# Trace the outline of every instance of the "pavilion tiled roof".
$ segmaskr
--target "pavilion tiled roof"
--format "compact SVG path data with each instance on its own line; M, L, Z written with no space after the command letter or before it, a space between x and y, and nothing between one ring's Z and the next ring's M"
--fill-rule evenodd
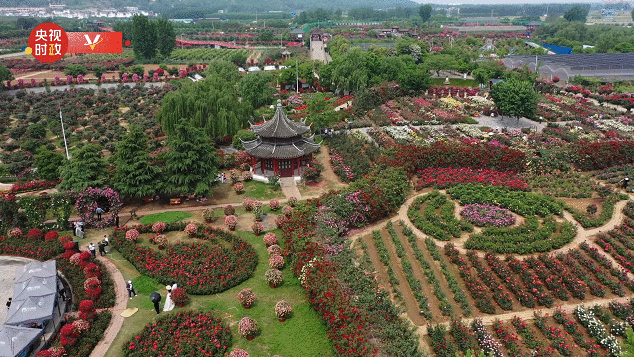
M313 141L312 137L306 138L303 137L291 143L277 143L274 141L264 141L260 138L246 142L242 142L246 152L255 157L261 158L280 159L289 159L296 158L316 152L320 149L320 145Z
M251 128L256 135L266 138L289 138L302 135L310 132L310 128L304 124L289 119L282 109L281 101L278 101L277 109L273 118L270 120L258 125L253 125Z

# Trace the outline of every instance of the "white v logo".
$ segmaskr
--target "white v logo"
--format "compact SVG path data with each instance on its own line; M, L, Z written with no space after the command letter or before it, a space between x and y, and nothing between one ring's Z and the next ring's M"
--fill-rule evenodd
M95 41L91 41L87 33L84 36L87 42L87 43L83 44L86 45L90 46L91 50L94 50L95 47L98 43L102 42L100 40L100 34L97 34L94 40Z

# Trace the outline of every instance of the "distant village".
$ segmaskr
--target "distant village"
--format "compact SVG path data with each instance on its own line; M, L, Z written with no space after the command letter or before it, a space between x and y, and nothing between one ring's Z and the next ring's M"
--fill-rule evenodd
M137 7L125 7L122 9L99 9L95 8L91 9L66 9L66 4L49 4L49 7L18 7L0 8L0 16L41 17L39 18L56 17L62 17L67 18L82 19L94 17L103 18L129 18L135 15L139 15L154 16L155 14L151 12L141 10Z

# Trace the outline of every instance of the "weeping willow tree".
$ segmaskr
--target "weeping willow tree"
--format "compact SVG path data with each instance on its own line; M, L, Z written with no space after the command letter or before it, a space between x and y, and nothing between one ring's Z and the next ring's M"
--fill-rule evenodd
M246 127L253 110L249 103L239 101L235 83L218 75L211 75L204 80L183 85L180 89L165 95L157 117L167 135L174 134L176 126L180 124L203 129L207 135L217 138L234 135L237 131Z

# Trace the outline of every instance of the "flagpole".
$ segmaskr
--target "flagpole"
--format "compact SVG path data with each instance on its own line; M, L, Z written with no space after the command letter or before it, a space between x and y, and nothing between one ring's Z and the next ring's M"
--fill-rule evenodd
M66 138L65 133L62 116L61 106L60 108L60 120L62 128L64 141L65 148L67 159L68 160L70 160Z

